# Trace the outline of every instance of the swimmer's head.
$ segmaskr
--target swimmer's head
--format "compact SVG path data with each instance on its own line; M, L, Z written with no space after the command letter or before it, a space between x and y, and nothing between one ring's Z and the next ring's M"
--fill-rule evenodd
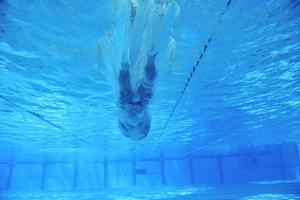
M149 114L147 112L143 112L136 116L131 116L133 115L128 116L128 115L124 118L120 117L119 121L119 125L120 129L123 134L124 135L129 138L136 141L144 139L148 134L150 129L150 126L151 122Z

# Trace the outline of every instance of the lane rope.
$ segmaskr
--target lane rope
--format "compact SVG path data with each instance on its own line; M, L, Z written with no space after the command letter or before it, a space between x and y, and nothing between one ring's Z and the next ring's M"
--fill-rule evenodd
M0 98L14 106L20 110L27 113L31 115L48 124L58 130L62 133L66 135L72 136L75 140L77 142L86 143L84 144L89 144L89 142L82 138L79 138L77 135L67 132L60 126L47 119L45 119L42 115L37 113L33 111L28 110L21 106L17 104L11 100L6 97L2 95L0 95Z
M155 149L162 137L170 121L174 114L177 107L182 99L185 92L191 81L194 76L195 72L196 72L203 57L207 51L208 48L211 44L212 40L214 37L217 31L217 27L216 27L214 31L210 37L208 39L204 45L198 56L198 58L196 62L193 66L189 75L182 89L180 94L169 115L154 145L150 152L151 157ZM228 0L226 4L226 8L224 10L220 15L219 22L218 20L217 26L221 25L223 21L224 16L229 9L232 2L232 0Z

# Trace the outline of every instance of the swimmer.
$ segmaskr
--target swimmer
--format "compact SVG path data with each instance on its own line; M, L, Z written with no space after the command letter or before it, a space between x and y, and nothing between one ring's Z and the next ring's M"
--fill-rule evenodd
M155 60L157 53L153 55L148 55L147 63L145 67L144 76L139 82L136 91L133 91L131 84L131 80L129 71L129 67L130 67L128 63L122 63L120 72L118 77L120 90L119 99L118 106L119 104L119 126L122 133L127 137L133 140L141 140L147 136L149 132L151 123L151 117L148 110L148 105L153 95L153 86L157 73L156 74Z

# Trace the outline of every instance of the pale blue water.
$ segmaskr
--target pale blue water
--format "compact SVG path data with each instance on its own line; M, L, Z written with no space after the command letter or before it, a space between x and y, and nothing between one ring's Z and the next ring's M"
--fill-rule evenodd
M130 161L136 159L148 159L159 158L162 154L167 158L195 155L217 155L238 152L245 148L250 149L289 142L300 145L300 2L296 0L234 0L230 1L188 0L170 1L169 12L175 15L164 15L165 24L155 28L161 31L155 41L163 41L157 49L159 52L157 60L158 77L155 86L154 95L149 106L152 122L150 133L144 140L138 142L132 141L122 135L118 126L117 99L114 78L110 71L104 63L112 61L117 63L122 37L117 30L126 23L126 19L116 17L118 11L125 9L123 1L88 0L62 1L36 1L0 0L0 166L3 176L0 171L0 186L4 199L45 199L52 195L59 195L50 199L73 199L77 192L53 194L37 193L18 196L18 192L6 191L9 161L13 162L40 166L46 159L50 162L66 161L66 166L53 168L53 182L46 183L45 189L61 191L72 188L69 183L62 183L74 175L67 173L73 169L74 159L80 163L113 160ZM185 199L177 196L189 190L188 195L197 194L186 198L197 199L203 188L185 184L185 175L176 180L183 168L176 164L176 173L171 178L177 188L158 188L157 194L167 195L155 199ZM43 168L34 168L29 182L28 171L22 168L17 169L18 173L26 172L22 180L14 182L15 187L31 191L42 187L39 181ZM141 197L124 194L129 188L115 192L99 193L86 194L82 199L124 199L146 199L151 197ZM233 197L244 199L300 199L295 189L289 194L294 197L278 196L273 198L271 189L266 193L250 194L246 193ZM95 172L93 166L88 168L92 171L86 178L79 181L87 189L96 189L98 178L103 176L102 172ZM180 95L201 52L205 52L181 100ZM130 165L116 169L114 177L124 177L118 171L128 171ZM136 34L153 31L148 23L144 28L137 29ZM150 182L143 182L143 187L155 185L158 178L153 176ZM149 190L143 188L135 194L149 194ZM147 46L149 38L147 34L141 41ZM109 197L107 193L119 194L123 197ZM124 187L129 184L125 181L115 185ZM179 103L172 115L171 112L179 98ZM99 52L99 48L104 52L104 59ZM203 51L205 44L209 44L207 50ZM113 46L112 40L117 41L117 46ZM154 1L159 5L166 1ZM269 180L277 179L271 174ZM155 166L155 162L144 166Z

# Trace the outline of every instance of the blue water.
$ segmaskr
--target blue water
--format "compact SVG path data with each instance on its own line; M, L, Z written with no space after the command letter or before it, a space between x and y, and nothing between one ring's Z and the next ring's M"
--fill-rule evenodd
M151 160L141 165L149 171L151 167L161 169L150 159L158 159L204 155L212 156L239 153L244 149L258 149L274 145L287 144L300 145L300 2L296 0L227 0L214 1L204 0L150 1L136 0L138 10L143 4L145 11L136 16L137 27L129 35L139 41L136 48L128 45L123 30L130 26L130 15L126 12L130 1L122 0L29 1L13 0L0 0L0 170L0 192L0 198L7 199L70 199L74 198L81 199L185 199L179 195L188 193L190 199L199 199L198 195L207 188L185 184L186 172L176 181L181 172L185 170L178 161L174 168L176 172L171 179L175 188L158 188L155 193L159 196L153 198L153 191L144 189L156 183L159 178L155 176L143 182L142 188L134 192L135 196L128 195L129 189L114 191L86 193L82 198L78 192L72 193L68 177L72 177L74 161L81 163L113 161ZM154 42L158 51L157 64L158 75L149 108L152 119L150 134L138 143L123 136L118 127L116 76L121 57L120 52L130 49L141 63ZM300 199L296 189L288 194L272 194L273 191L253 193L242 192L233 198L240 199ZM55 162L59 166L52 168L53 182L47 182L45 188L54 191L70 191L57 193L36 192L36 188L43 188L39 181L43 168L37 168L45 162ZM95 164L86 168L78 169L91 173L78 182L85 189L96 190L98 178L103 176ZM121 173L132 169L130 164L116 169L111 176L116 178L112 185L131 187ZM20 173L23 180L13 179L13 187L6 187L10 162L19 163L16 174ZM159 24L151 14L163 13L163 23ZM131 70L137 78L140 74L141 68L137 65ZM19 195L18 188L34 194ZM194 66L198 66L189 83L188 79ZM278 175L271 174L266 181L274 181ZM204 168L210 169L209 161L203 161ZM297 151L285 151L295 155ZM272 158L268 157L266 163L271 162ZM122 196L108 196L116 193ZM147 17L148 23L142 24ZM290 147L283 146L284 151ZM287 174L283 179L289 179Z

